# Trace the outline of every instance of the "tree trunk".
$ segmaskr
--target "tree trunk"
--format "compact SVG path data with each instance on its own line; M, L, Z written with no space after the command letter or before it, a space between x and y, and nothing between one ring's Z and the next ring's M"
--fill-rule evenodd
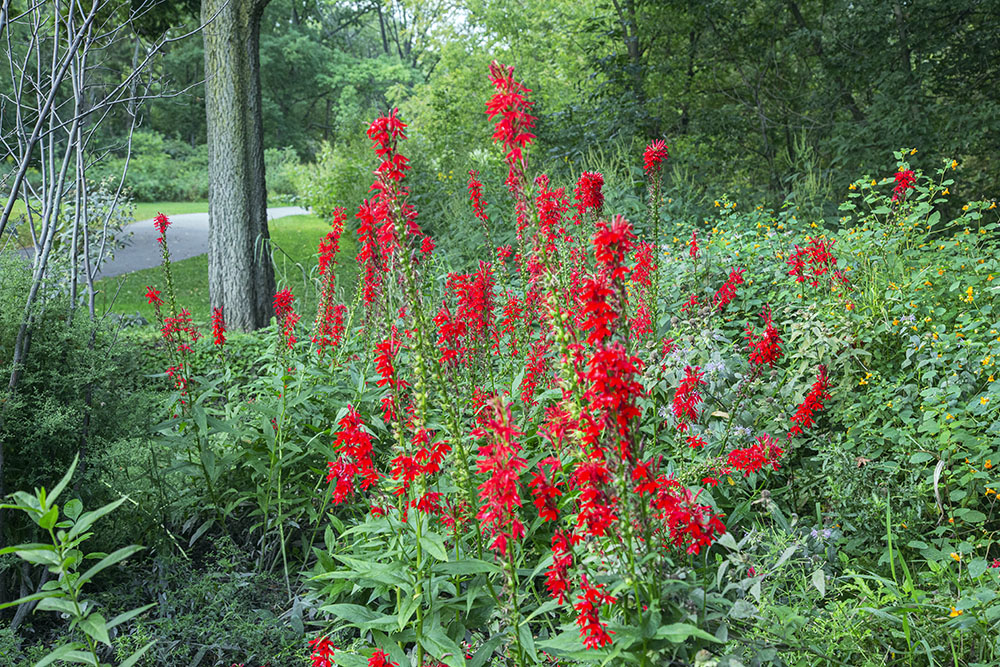
M271 262L267 224L259 56L259 31L261 15L268 0L202 0L202 12L206 76L205 89L209 167L209 285L212 307L224 307L227 326L245 331L267 326L273 313L272 300L275 290L274 268Z

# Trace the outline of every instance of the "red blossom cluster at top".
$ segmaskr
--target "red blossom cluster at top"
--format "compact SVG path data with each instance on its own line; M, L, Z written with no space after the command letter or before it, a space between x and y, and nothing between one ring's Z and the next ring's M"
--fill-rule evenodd
M656 140L647 146L643 154L644 166L647 177L658 176L662 169L663 163L669 158L667 144L662 140Z
M825 400L830 398L829 390L829 380L826 367L821 364L818 368L817 377L802 403L798 406L796 412L791 419L793 425L788 434L789 439L796 435L802 434L804 428L808 428L815 424L814 416L816 412L823 410Z
M686 366L685 374L675 393L672 406L673 414L677 424L677 429L682 432L687 431L689 422L698 421L698 407L702 401L702 396L698 388L707 384L704 380L704 374L699 367Z
M577 202L577 208L580 216L587 210L591 210L600 215L604 202L604 195L602 190L604 183L604 178L601 173L584 171L581 175L574 190L574 198Z
M780 467L778 461L784 452L770 436L766 434L757 438L756 442L751 446L732 450L728 456L728 464L731 468L742 471L746 476L761 469L766 465L770 465L774 471Z
M507 183L509 190L518 193L522 191L524 175L524 150L536 136L531 134L536 118L530 114L534 102L528 99L528 94L532 91L513 79L514 66L502 65L493 60L489 69L489 79L496 91L486 105L486 115L491 120L498 117L493 135L494 141L502 144L506 152L505 158L509 168Z
M294 303L295 297L288 288L284 288L274 295L273 303L276 319L282 323L282 336L287 347L291 349L297 341L295 333L295 327L300 320L300 316L294 311Z
M338 648L325 636L308 641L312 650L310 655L311 667L334 667L334 653Z
M153 222L155 228L161 236L157 239L160 244L163 244L165 240L165 234L168 227L171 223L167 216L161 213L158 213Z
M895 173L894 178L895 183L892 200L896 201L900 199L905 198L907 191L914 187L915 179L915 173L911 170L905 170L901 169Z
M391 274L395 258L401 252L409 252L408 240L425 254L430 253L434 246L433 241L422 233L417 222L417 213L408 200L408 189L401 184L410 166L406 157L398 152L398 142L407 138L404 132L406 125L399 117L397 109L393 109L387 116L381 116L372 123L367 132L379 161L371 189L375 194L360 205L357 215L359 247L357 261L363 268L362 293L364 305L369 310L383 292L383 280Z
M765 364L772 368L782 355L780 332L774 326L770 309L765 307L761 314L765 327L763 334L758 336L751 325L747 323L745 336L750 351L749 360L752 367L761 367Z
M713 304L715 308L721 311L735 298L738 286L744 283L743 275L746 270L743 268L734 268L730 272L726 281L723 285L716 293L713 300Z
M346 415L340 419L334 447L338 455L336 460L328 463L327 483L333 483L332 502L337 505L345 501L355 490L355 480L359 478L359 488L366 489L377 482L379 477L372 460L372 439L365 429L363 422L353 406L348 404Z
M485 532L491 537L490 548L505 556L511 542L519 540L524 536L524 526L517 513L522 504L518 489L520 471L526 466L525 460L518 455L522 447L516 441L520 433L512 419L509 405L505 405L500 399L495 399L486 406L490 411L485 427L472 431L475 437L486 438L486 444L480 447L477 465L477 472L488 477L479 485L480 495L483 504L477 515Z
M225 334L226 330L222 307L216 307L212 309L212 318L211 316L213 338L215 346L223 346L226 340Z
M478 173L474 170L470 170L468 184L469 197L473 207L475 215L482 223L484 227L488 229L489 223L489 219L484 207L488 204L483 200L482 187L482 183L478 177Z
M819 238L809 237L805 247L796 246L786 263L793 268L787 274L795 277L797 283L808 282L814 287L819 287L821 279L825 276L829 278L833 286L840 284L850 287L850 282L844 274L836 268L837 260L831 251L835 243L835 240L824 240ZM805 275L808 268L810 275Z

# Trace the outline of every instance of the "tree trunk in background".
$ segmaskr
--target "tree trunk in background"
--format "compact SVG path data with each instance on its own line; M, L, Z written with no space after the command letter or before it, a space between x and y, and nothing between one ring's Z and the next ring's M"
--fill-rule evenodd
M272 300L275 290L274 269L271 261L267 223L259 55L259 31L261 15L268 0L203 0L201 8L204 31L206 110L209 165L209 287L212 307L224 307L227 327L247 331L267 326L273 313Z

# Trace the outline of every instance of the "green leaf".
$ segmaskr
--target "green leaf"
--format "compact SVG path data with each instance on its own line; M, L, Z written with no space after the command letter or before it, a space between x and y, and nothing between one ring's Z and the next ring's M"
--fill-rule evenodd
M917 464L922 463L933 460L935 457L931 454L927 452L915 452L909 459L910 464Z
M54 504L56 500L68 484L74 473L78 463L79 458L79 454L76 454L70 467L57 485L52 490L48 495L47 500L48 505Z
M44 591L20 598L11 602L0 604L0 610L36 600L41 600L54 594L50 591Z
M97 666L92 655L79 650L86 647L80 643L75 642L63 645L52 651L36 663L34 667L45 667L59 660Z
M68 501L63 508L63 514L71 519L76 520L81 514L83 507L82 502L78 499L75 498Z
M92 613L78 623L80 628L92 638L108 646L111 646L104 617L98 613Z
M495 564L480 559L468 558L459 561L433 564L432 570L434 573L446 575L467 575L489 573L501 573L501 568Z
M58 519L59 511L58 505L53 504L38 520L38 525L43 529L47 531L53 527Z
M468 667L483 667L492 655L505 638L504 634L495 634L488 639L477 651L470 661L467 662Z
M123 497L98 509L84 513L75 524L68 534L68 538L72 539L83 533L88 529L101 517L113 511L124 502L128 497Z
M440 535L432 531L429 531L421 535L420 540L422 548L429 554L439 561L448 562L448 557L447 550L443 539Z
M433 657L451 667L464 667L464 654L460 646L449 637L441 627L437 626L432 628L419 639L421 644Z
M825 574L822 568L820 568L811 575L811 582L820 594L821 597L825 597L826 588L825 579Z
M685 623L673 623L673 624L662 626L656 631L654 639L665 639L672 643L682 643L692 637L696 637L708 641L715 643L721 643L716 637L701 629L693 625Z
M130 546L121 548L110 554L104 557L96 564L90 568L77 580L76 584L78 588L88 581L94 576L104 569L120 562L144 548L135 544Z
M61 594L55 595L51 594L41 601L36 608L37 611L54 611L60 613L64 613L73 616L77 615L77 610L72 601L66 598Z
M987 563L985 559L976 559L969 562L967 571L971 578L975 579L981 576L987 569Z
M120 614L116 616L105 625L109 630L138 616L156 605L156 603L151 603L144 606Z
M142 656L158 641L156 640L152 640L145 645L130 656L124 661L118 667L134 667Z
M387 615L360 605L343 603L322 606L321 610L330 613L346 623L362 630L378 629L387 632L396 629L397 620L395 615Z

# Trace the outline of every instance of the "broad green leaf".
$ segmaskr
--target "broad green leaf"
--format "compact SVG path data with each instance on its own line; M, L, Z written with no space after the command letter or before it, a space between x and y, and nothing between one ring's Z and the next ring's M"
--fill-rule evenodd
M468 575L486 573L501 573L501 568L493 563L473 558L469 558L458 561L442 563L437 563L432 566L432 572L445 575Z
M80 500L75 498L68 501L64 506L63 511L64 515L75 521L80 515L83 509L83 505Z
M60 613L64 613L73 616L77 615L77 610L72 601L60 595L56 595L50 594L39 602L36 608L37 611L54 611Z
M421 545L425 551L439 561L448 562L448 557L447 550L443 539L440 535L432 531L428 531L421 535L420 540Z
M79 649L86 647L82 644L77 642L73 642L61 646L52 651L36 663L34 667L45 667L57 661L62 661L93 665L97 667L92 655L89 653L85 653Z
M488 639L477 651L470 661L468 661L468 667L483 667L492 656L494 652L501 643L505 639L505 635L501 634L495 634Z
M820 568L811 575L811 582L820 594L821 597L825 597L826 588L825 579L825 574L822 568Z
M79 627L91 637L96 640L108 646L112 646L107 632L106 621L103 616L98 613L92 613L79 622Z
M681 643L692 637L696 637L708 641L715 643L721 643L716 637L701 629L693 625L685 623L674 623L659 628L654 637L657 639L665 639L672 643Z
M433 657L451 667L464 667L464 654L460 646L448 636L440 626L433 627L420 638L420 643Z
M396 628L397 620L395 615L387 615L360 605L343 603L322 606L321 610L329 613L348 624L363 630L377 629L385 631L391 631Z

